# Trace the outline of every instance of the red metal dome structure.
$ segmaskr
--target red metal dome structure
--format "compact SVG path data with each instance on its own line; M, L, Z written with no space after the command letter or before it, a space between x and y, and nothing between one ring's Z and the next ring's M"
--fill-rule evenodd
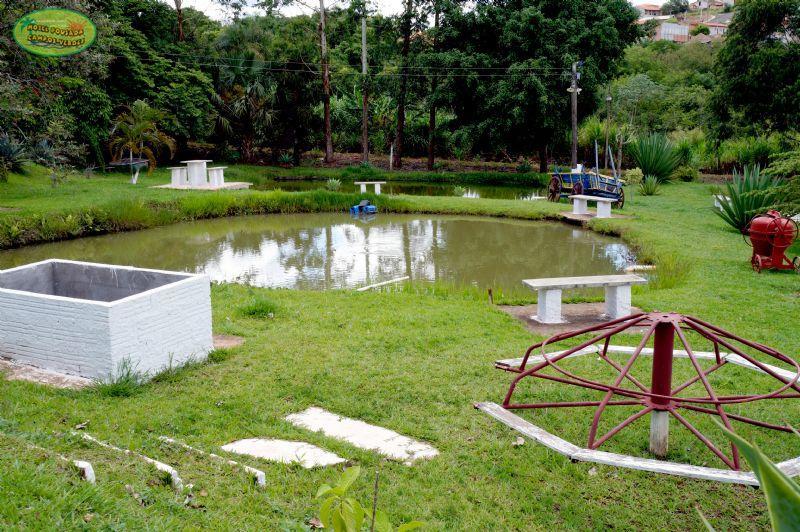
M521 359L496 362L496 367L516 374L501 405L504 410L516 410L550 408L596 408L589 431L587 447L580 452L595 450L621 431L647 414L651 414L650 450L660 458L666 454L667 424L670 417L674 418L732 470L741 471L738 449L733 444L728 455L682 414L687 411L718 417L728 430L733 430L732 421L739 422L777 431L791 432L791 427L748 417L725 410L728 406L767 400L800 399L800 364L786 355L770 347L748 340L694 317L673 313L652 312L635 314L595 326L556 335L529 347ZM600 392L596 400L519 403L513 401L518 384L529 378L540 379ZM709 380L709 376L730 363L757 371L775 381L774 389L766 393L719 394ZM593 353L613 368L616 378L610 383L582 376L561 366L560 362L570 357ZM640 406L637 411L603 434L598 431L602 415L606 410L618 406ZM673 383L673 366L675 357L687 358L693 370L692 376L683 382ZM632 375L631 368L644 355L653 355L649 382L643 382ZM588 339L569 349L549 354L544 352L547 345L590 334ZM615 347L611 345L612 338L622 333L640 335L641 339L636 347ZM712 345L712 351L694 351L687 334L694 333ZM612 352L631 354L626 362L618 362L608 356ZM525 423L521 418L500 412L488 413L513 426L513 422L501 419L504 414ZM699 382L704 392L688 393ZM710 364L705 369L700 363L701 359ZM783 368L763 361L782 363ZM683 349L675 350L676 341ZM530 424L544 434L552 435ZM651 339L653 348L647 347Z

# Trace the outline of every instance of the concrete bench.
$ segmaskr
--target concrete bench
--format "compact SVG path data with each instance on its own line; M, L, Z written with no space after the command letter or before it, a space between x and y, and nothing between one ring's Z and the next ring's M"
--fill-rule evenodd
M360 186L360 193L367 193L367 185L374 185L374 192L377 196L381 194L381 185L386 183L386 181L355 181L354 184Z
M219 187L224 185L224 170L228 167L208 167L208 173L209 185L212 187Z
M631 306L631 286L635 284L645 284L648 280L637 275L629 274L622 275L610 275L532 279L523 280L523 284L529 288L538 292L537 315L532 318L541 323L549 324L564 323L561 311L561 297L563 289L605 287L605 304L606 314L609 319L615 319L629 315Z
M585 195L570 195L569 198L573 200L573 214L581 214L583 215L590 214L588 210L588 202L593 201L597 203L597 218L611 218L611 204L618 201L614 199Z
M171 186L186 186L188 183L188 175L186 167L170 167L171 173Z

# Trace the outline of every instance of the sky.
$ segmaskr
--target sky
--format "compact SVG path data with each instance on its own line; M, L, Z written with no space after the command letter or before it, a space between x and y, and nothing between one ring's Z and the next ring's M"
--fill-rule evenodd
M219 4L211 0L184 0L183 7L191 7L203 12L208 16L213 19L224 21L230 18L219 5ZM403 0L369 0L369 6L384 15L395 15L402 12L403 4ZM285 7L280 10L284 15L290 16L302 13L310 14L312 10L295 3L293 6ZM350 2L346 0L325 0L326 7L331 7L347 5ZM302 2L311 5L318 5L318 0L305 0ZM171 5L170 0L163 0L167 3ZM253 10L256 14L259 10Z
M211 18L223 21L227 20L231 17L213 0L184 0L184 7L191 7L203 12ZM403 8L403 0L369 0L369 5L378 12L384 15L396 15L402 12ZM293 6L282 8L281 11L284 15L290 16L302 13L308 14L313 11L296 3ZM349 0L325 0L326 7L333 7L337 5L346 5ZM645 3L661 5L664 0L633 0L631 3L635 5ZM316 5L319 0L303 0L305 4ZM167 3L172 3L168 0L163 0ZM252 12L257 13L258 9Z

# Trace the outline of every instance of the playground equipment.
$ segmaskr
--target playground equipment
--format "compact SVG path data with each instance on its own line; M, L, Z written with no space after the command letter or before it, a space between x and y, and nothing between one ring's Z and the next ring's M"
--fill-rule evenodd
M795 220L782 216L780 212L771 210L764 214L755 216L746 227L745 234L752 248L751 263L754 270L759 273L764 269L796 269L800 274L800 256L790 260L785 253L798 236L798 225Z
M744 416L738 408L735 413L725 409L729 406L768 400L784 400L783 409L795 408L784 401L800 398L800 364L773 348L748 340L694 317L679 314L654 312L634 314L598 325L557 335L529 347L523 358L496 362L496 367L516 374L502 404L503 412L495 404L483 403L476 406L510 426L575 459L729 482L757 483L750 473L740 472L739 450L732 444L729 456L682 414L688 412L717 416L728 430L733 430L732 420L771 430L791 432L791 427ZM669 418L674 418L734 472L596 451L605 442L650 413L650 451L659 458L665 458L668 446ZM596 408L589 430L587 447L582 449L506 411L564 407L589 407ZM529 377L600 392L601 396L594 400L561 400L550 402L517 403L512 400L518 385ZM761 373L777 381L772 391L718 394L708 377L731 364L741 366ZM579 375L578 371L565 369L559 363L567 358L589 354L598 356L601 363L610 365L616 377L611 383ZM605 409L619 406L627 408L638 407L637 411L603 434L599 432L600 421ZM695 373L683 382L673 382L673 364L677 357L688 359ZM592 335L572 348L552 353L544 353L545 346L584 335ZM642 336L636 348L610 345L612 338L621 334ZM712 351L694 351L688 337L689 332L711 343ZM648 381L641 378L647 369L633 366L645 355L652 355ZM800 473L800 458L778 465L794 474ZM620 362L610 357L610 352L629 355L627 361ZM756 386L748 380L740 383L742 387ZM703 392L697 392L691 387L701 383ZM780 362L783 368L764 362ZM681 349L675 350L676 337ZM646 347L652 338L653 348Z

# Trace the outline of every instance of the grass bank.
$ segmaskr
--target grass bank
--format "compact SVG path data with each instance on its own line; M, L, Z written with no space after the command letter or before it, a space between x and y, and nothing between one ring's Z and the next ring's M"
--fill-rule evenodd
M334 481L338 474L332 469L307 470L251 459L244 462L267 471L267 489L255 489L244 475L164 446L157 437L164 434L211 451L234 439L261 436L310 441L362 465L370 479L377 468L381 470L380 504L396 522L418 518L435 530L646 529L701 530L696 505L719 530L760 529L769 526L761 492L752 489L572 462L537 445L512 446L516 434L471 408L473 401L501 401L510 377L491 368L492 360L520 354L535 338L518 323L483 300L464 293L422 288L381 293L313 292L259 289L236 285L218 285L212 291L215 332L245 337L244 346L218 353L210 363L172 372L154 382L116 395L99 390L61 391L22 382L0 381L0 526L7 528L250 528L298 530L317 511L313 496L319 484ZM796 313L800 300L800 277L789 272L756 274L748 267L749 248L713 214L708 185L681 184L663 187L661 196L631 198L624 211L632 218L592 221L593 229L620 235L660 266L654 282L634 294L633 304L645 309L689 313L795 356L800 352ZM98 180L74 181L55 189L20 189L16 198L0 200L0 205L21 210L0 213L0 224L16 219L48 220L119 208L106 230L124 230L181 220L256 212L304 212L347 207L355 196L322 192L173 193ZM313 404L430 442L442 453L433 460L408 467L332 439L295 428L282 419ZM530 219L556 216L568 206L542 202L382 196L375 199L385 211L493 215ZM68 434L74 426L86 422L90 433L170 463L194 486L194 500L174 494L154 471L135 461L89 446ZM581 443L587 419L563 410L533 414L533 419ZM67 456L92 460L98 472L98 485L83 484L52 455L29 451L27 441ZM670 457L718 466L697 443L675 431ZM776 459L798 450L784 436L742 429ZM646 454L646 422L617 443ZM355 496L366 504L371 500L371 481L363 477L355 486ZM768 413L777 421L797 421L796 407ZM731 391L756 380L746 373L721 385ZM99 221L75 229L103 227Z

